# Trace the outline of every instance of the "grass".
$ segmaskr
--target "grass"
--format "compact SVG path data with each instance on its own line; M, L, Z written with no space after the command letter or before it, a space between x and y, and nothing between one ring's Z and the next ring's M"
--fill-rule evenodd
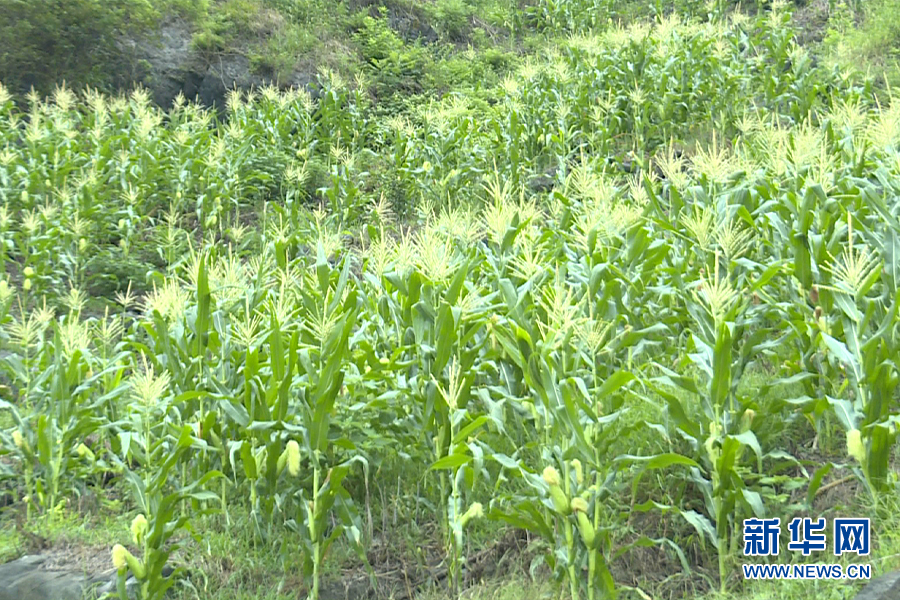
M900 6L895 0L880 0L872 3L860 4L843 1L835 3L834 10L830 12L823 44L827 58L847 70L859 70L873 75L881 87L896 87L900 81L900 30L894 17Z
M225 527L219 518L201 523L203 535L195 550L186 551L187 563L191 568L190 585L176 588L175 598L215 597L227 600L284 600L297 597L300 581L284 575L291 565L283 565L284 556L273 549L255 546L244 515L234 514L232 526ZM804 600L811 594L831 600L842 600L860 588L860 583L837 584L823 581L755 581L736 585L736 591L725 594L703 591L703 581L688 577L681 579L670 577L666 581L652 580L635 581L633 590L623 589L619 597L625 600L696 598L704 600ZM51 540L54 546L92 559L90 551L103 552L114 540L127 540L127 519L110 512L108 517L96 517L86 520L73 515L63 514L52 524L35 528L34 532ZM566 594L541 575L535 580L528 575L528 564L524 557L513 556L504 575L471 584L462 597L473 600L498 600L513 599L538 600L566 598ZM873 567L873 577L900 568L900 540L895 533L899 528L896 506L885 505L880 512L881 516L873 527L874 543L872 556L864 560ZM4 561L17 557L27 546L27 540L9 526L0 529ZM864 499L845 495L843 514L872 514ZM443 589L425 589L415 594L416 600L453 600ZM342 584L365 575L356 571L349 577L336 565L330 572L339 591ZM792 556L791 563L850 564L846 559L836 561ZM288 534L283 541L290 546L292 540ZM405 564L408 559L400 559L396 565ZM421 539L418 534L408 542Z

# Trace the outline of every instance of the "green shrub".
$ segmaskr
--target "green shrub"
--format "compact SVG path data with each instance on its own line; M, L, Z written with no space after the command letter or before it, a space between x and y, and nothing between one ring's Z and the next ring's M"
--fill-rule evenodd
M280 81L290 76L297 63L297 57L311 52L315 47L318 40L312 32L305 28L294 24L288 24L278 29L266 41L251 57L251 67L262 72L268 71Z
M24 94L32 88L41 93L47 93L64 79L73 87L92 86L107 87L116 73L124 72L126 60L118 43L118 36L146 28L159 16L157 9L149 3L138 0L0 0L0 72L0 81L15 93Z
M464 0L439 0L432 5L428 5L429 16L433 19L433 25L443 38L451 42L458 42L463 41L467 38L470 27L469 20L474 13L474 9Z
M192 39L192 44L196 50L209 53L222 51L227 45L227 41L223 36L218 33L211 27L208 26L195 33Z
M365 61L371 63L389 58L395 53L399 53L403 48L404 44L402 40L389 26L384 19L376 19L366 15L360 22L358 31L354 34L354 38L359 46Z
M873 67L884 72L885 79L892 84L900 79L900 70L897 65L900 60L900 22L896 17L900 8L900 0L877 0L860 11L856 10L850 3L843 1L837 3L829 18L828 31L824 43L838 62L845 66L865 69Z
M900 50L900 20L896 19L900 11L900 0L878 0L866 7L864 20L861 27L850 36L850 43L864 54L870 57L897 57Z

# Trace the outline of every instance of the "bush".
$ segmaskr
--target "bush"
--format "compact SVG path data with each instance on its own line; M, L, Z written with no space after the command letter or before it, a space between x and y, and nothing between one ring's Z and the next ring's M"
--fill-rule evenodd
M460 42L466 39L470 28L469 19L475 10L462 0L440 0L429 7L430 16L435 24L435 28L439 31L443 38L451 42Z
M4 17L0 22L0 79L13 93L24 94L33 88L40 93L48 93L63 79L73 87L93 86L106 89L109 85L114 73L123 71L125 57L118 43L120 34L146 27L159 15L149 3L138 0L0 0L0 12Z
M900 0L879 0L866 7L865 17L861 28L852 35L850 40L852 44L869 56L886 58L890 56L897 57L900 46L900 21L896 18L900 12Z
M365 15L359 25L359 29L354 36L360 48L365 61L373 64L377 61L386 59L403 50L404 43L389 26L384 19L377 19Z
M884 71L884 77L890 83L895 84L900 78L897 65L900 58L900 24L896 17L900 8L900 0L877 0L864 8L862 15L845 2L838 2L829 19L829 31L824 41L825 45L843 66L865 69L872 66ZM853 27L858 21L859 27Z

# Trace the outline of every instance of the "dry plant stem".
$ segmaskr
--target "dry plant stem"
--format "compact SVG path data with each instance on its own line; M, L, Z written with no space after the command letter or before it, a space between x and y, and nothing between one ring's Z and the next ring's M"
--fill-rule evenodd
M817 497L822 494L832 489L850 481L854 480L856 477L852 475L851 476L847 476L824 485L817 490L815 496Z
M579 600L580 596L575 561L575 542L572 521L563 515L563 520L567 547L568 559L567 567L571 596L572 600ZM571 497L571 487L570 476L567 467L563 472L564 476L565 494L567 498Z

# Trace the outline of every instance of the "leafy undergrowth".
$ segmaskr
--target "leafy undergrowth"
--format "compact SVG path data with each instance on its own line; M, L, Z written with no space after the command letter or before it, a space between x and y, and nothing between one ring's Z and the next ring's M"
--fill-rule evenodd
M844 0L833 2L814 0L795 11L795 22L800 30L800 39L810 47L814 48L824 61L838 65L844 71L860 71L868 74L880 89L896 88L900 81L900 27L895 16L900 7L895 0L883 0L867 3L852 2Z
M220 517L206 518L195 525L203 531L201 542L191 544L174 559L188 568L188 575L173 591L172 598L183 599L216 597L231 600L283 600L296 598L307 590L301 577L285 574L297 571L291 547L298 541L286 532L277 549L255 545L246 514L233 513L229 524ZM384 598L426 600L449 600L442 578L439 541L433 538L428 560L421 560L427 534L399 515L384 514L369 555L376 574L377 587L372 586L369 573L356 564L347 548L337 547L323 585L323 598ZM682 571L675 558L658 548L648 547L627 557L614 567L618 580L629 586L618 595L623 600L694 598L717 600L806 599L812 592L818 597L837 600L853 595L861 583L764 581L760 582L734 582L735 591L725 594L710 590L709 575L695 564L690 571ZM127 541L129 523L112 507L78 515L70 511L25 526L0 528L4 562L27 553L47 555L53 566L91 573L110 570L109 549L112 541ZM525 534L507 530L477 533L482 561L468 578L463 597L479 600L527 599L534 600L567 597L552 585L545 570L531 567L536 554ZM876 575L900 568L897 508L887 503L873 527L875 538L872 555L866 559ZM817 516L876 514L861 495L855 482L841 477L825 490L816 504ZM662 527L679 527L671 519L637 525L648 535ZM793 564L816 563L818 558L796 559ZM853 561L841 560L844 567Z

